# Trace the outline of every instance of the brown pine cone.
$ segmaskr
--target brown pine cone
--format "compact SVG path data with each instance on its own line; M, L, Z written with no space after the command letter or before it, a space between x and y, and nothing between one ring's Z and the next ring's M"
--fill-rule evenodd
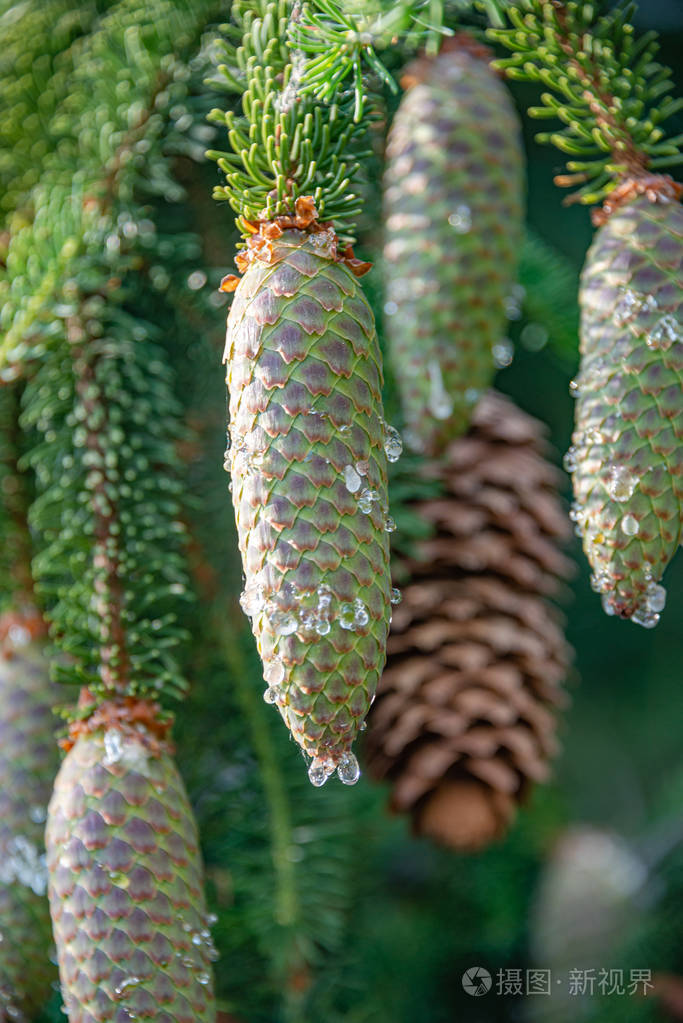
M557 594L572 565L558 549L570 528L555 490L561 475L543 456L543 426L500 395L490 393L479 403L469 433L452 443L441 462L428 464L424 472L442 482L442 497L420 501L414 510L434 529L430 538L419 543L401 564L409 580L394 614L386 668L369 721L366 748L369 773L392 783L391 808L412 814L414 830L459 850L477 850L503 834L531 783L547 779L550 760L557 750L555 710L567 701L561 685L566 676L570 657L558 610L546 599Z

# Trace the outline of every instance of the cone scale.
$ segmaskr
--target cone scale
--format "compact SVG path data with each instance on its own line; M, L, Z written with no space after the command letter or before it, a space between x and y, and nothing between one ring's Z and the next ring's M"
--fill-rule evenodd
M643 195L617 209L599 230L586 259L581 286L581 370L574 387L577 396L576 428L565 464L572 471L575 500L573 513L593 572L592 585L602 596L604 610L647 627L656 625L666 599L660 579L680 543L683 516L683 210L677 202L652 202Z
M109 729L80 735L62 763L50 803L46 833L50 904L59 959L62 992L69 1023L127 1023L131 1020L153 1019L157 1023L213 1023L215 1016L211 962L214 957L202 887L202 870L196 828L185 790L170 754L147 736L143 729Z
M390 586L388 541L387 452L392 456L398 438L383 422L380 355L372 313L355 276L345 264L336 261L336 240L331 230L311 234L290 229L268 244L265 258L255 251L236 291L228 321L225 356L230 397L230 446L227 458L246 585L241 602L252 623L268 686L264 698L276 704L296 741L312 760L310 775L314 784L322 784L336 768L342 781L355 782L359 770L350 748L373 698L384 663L390 612Z
M19 641L0 650L0 935L0 1019L19 1023L33 1019L48 997L55 972L51 957L51 940L43 834L47 805L58 764L54 739L55 722L53 712L55 695L41 645L31 639L24 625L18 621L9 627L8 640L14 635Z
M385 236L384 259L386 282L385 326L390 357L406 421L406 441L416 450L434 454L467 428L474 405L506 357L509 344L503 337L513 287L523 226L523 156L518 119L506 88L470 40L446 46L435 60L422 59L407 69L407 89L394 119L388 138L384 201Z

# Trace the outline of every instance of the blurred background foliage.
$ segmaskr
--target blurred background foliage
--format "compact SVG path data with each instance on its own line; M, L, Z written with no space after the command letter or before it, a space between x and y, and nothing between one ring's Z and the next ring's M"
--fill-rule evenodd
M302 761L260 695L260 668L237 599L242 584L223 460L225 396L220 358L226 307L215 287L230 267L235 238L230 209L210 202L215 167L178 156L173 173L186 192L179 202L155 200L149 216L165 236L198 232L202 248L188 240L155 295L152 287L136 313L161 326L187 413L188 512L194 538L193 561L200 600L187 621L194 637L186 666L194 688L177 716L178 760L199 820L212 910L216 913L217 977L224 1022L425 1023L583 1019L609 1023L683 1019L683 759L680 745L683 572L680 556L668 574L668 611L652 633L604 615L588 581L588 569L575 541L576 576L566 604L568 638L577 652L571 704L560 730L564 748L552 783L537 790L505 841L475 856L460 856L410 837L405 821L386 814L385 793L365 780L353 791L334 784L315 791L308 783ZM537 126L526 118L530 227L558 254L538 286L539 261L525 262L529 291L511 328L516 358L500 375L496 385L548 425L558 461L569 443L573 412L568 386L577 366L573 290L592 231L587 209L563 206L551 177L561 164L556 153L533 142ZM651 969L656 991L645 999L633 996L525 998L513 995L472 998L463 991L461 976L472 965L492 972L532 967L553 968L564 983L571 968ZM662 61L673 66L682 89L683 7L672 0L648 0L638 13L637 26L662 31ZM58 52L115 4L76 5L55 34L47 33L40 67L65 64ZM377 260L378 164L371 170L358 256ZM202 124L206 106L200 59L185 103L196 125ZM0 24L8 33L31 5L3 3ZM381 325L380 275L377 268L365 279ZM0 136L2 186L10 190L6 150L11 130ZM512 89L521 111L536 98L531 86ZM57 992L40 1023L62 1019ZM22 153L22 172L32 184L35 169ZM16 115L22 114L16 94L6 93ZM4 90L13 73L0 65ZM20 101L40 105L38 95Z

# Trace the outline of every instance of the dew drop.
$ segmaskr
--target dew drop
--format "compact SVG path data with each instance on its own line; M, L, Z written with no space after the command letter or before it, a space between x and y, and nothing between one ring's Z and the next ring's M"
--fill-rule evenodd
M387 533L392 533L396 531L397 527L395 520L391 516L387 516L385 520L384 529Z
M328 618L319 616L316 622L315 626L315 630L318 635L323 636L329 634L331 627L330 622Z
M639 530L639 522L633 515L627 514L621 519L621 530L628 536L634 536L638 534Z
M399 588L393 587L390 592L390 601L392 605L397 605L401 602L402 598L402 594Z
M356 784L360 776L360 769L357 759L354 754L350 752L346 752L342 756L339 761L337 768L337 774L339 779L343 784L350 785Z
M398 310L398 306L396 302L392 301L387 301L383 308L384 312L387 316L391 316L395 315Z
M569 392L571 397L575 399L581 396L581 384L578 378L570 380L569 387Z

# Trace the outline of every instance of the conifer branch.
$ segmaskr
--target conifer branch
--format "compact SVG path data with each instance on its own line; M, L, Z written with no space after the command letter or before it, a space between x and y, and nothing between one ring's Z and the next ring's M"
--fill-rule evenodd
M590 204L599 202L626 181L647 179L652 173L681 162L680 137L667 138L662 124L681 108L682 100L669 97L672 88L671 71L655 60L658 47L656 33L650 32L637 39L629 21L634 5L627 0L621 0L614 6L603 0L593 3L565 2L561 0L523 0L518 5L502 4L500 11L507 25L489 29L489 37L513 52L512 56L496 62L510 78L538 83L550 90L542 94L540 107L529 108L531 117L558 119L565 125L560 131L539 133L537 140L551 144L572 158L567 161L568 174L558 175L555 180L560 187L580 186L568 201Z
M319 219L332 222L343 241L352 241L353 221L360 211L361 200L354 190L361 159L366 155L361 149L371 113L367 110L364 75L368 69L389 85L394 83L374 49L402 33L415 34L419 18L428 8L437 18L439 3L403 2L390 8L380 3L368 11L359 4L345 5L327 0L302 5L292 0L261 2L237 0L232 9L232 23L224 29L222 40L216 46L217 77L212 82L242 95L242 114L216 109L210 113L211 121L226 125L232 151L210 151L207 155L216 161L226 177L226 185L215 188L213 198L229 201L237 216L237 224L245 239L253 232L253 223L293 213L298 198L312 195ZM420 31L423 35L433 31L431 24Z

